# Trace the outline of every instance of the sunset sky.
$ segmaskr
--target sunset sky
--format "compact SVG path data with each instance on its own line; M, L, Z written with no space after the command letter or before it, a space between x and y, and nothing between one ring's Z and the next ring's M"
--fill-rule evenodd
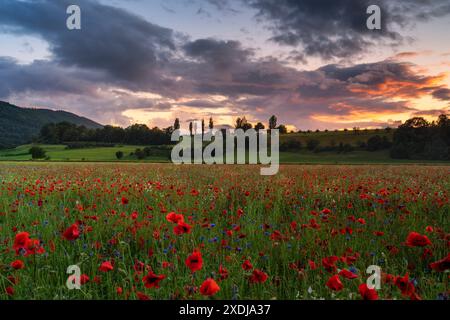
M125 126L138 122L151 126L168 127L177 116L185 127L188 121L212 117L216 124L232 124L237 116L245 116L251 123L264 122L274 113L280 122L296 129L333 129L396 126L399 122L416 115L431 118L450 111L450 0L400 0L396 1L332 0L105 0L2 0L0 7L0 99L20 106L68 110L101 123ZM373 3L382 8L382 30L368 30L366 26L366 8ZM82 30L66 29L66 9L72 3L81 7Z

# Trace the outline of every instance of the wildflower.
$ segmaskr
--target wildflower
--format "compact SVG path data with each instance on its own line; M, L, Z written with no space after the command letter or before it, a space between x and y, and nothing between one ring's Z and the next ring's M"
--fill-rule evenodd
M359 292L364 300L378 300L378 295L376 290L374 289L369 289L366 283L364 283L359 286Z
M165 279L165 275L157 275L152 272L150 272L141 280L143 281L146 288L159 288L159 282L164 279Z
M250 277L250 283L263 283L268 279L268 275L264 272L260 270L256 269L255 269Z
M406 245L410 247L421 247L429 245L431 245L431 241L429 240L427 236L423 235L420 234L415 232L411 232L408 236L406 240Z
M335 276L330 277L326 284L326 286L330 288L331 290L335 291L339 291L343 289L344 287L341 281L340 280L338 275L333 275Z
M173 228L174 232L176 235L180 235L185 233L189 234L190 233L192 228L189 224L182 222L178 222L178 224Z
M438 272L443 272L449 269L450 269L450 254L448 254L447 257L437 261L430 264L430 268Z
M113 270L114 268L111 262L109 261L104 261L99 268L100 271L103 272L108 272Z
M219 285L211 278L208 278L208 279L204 281L200 288L200 293L203 295L208 296L212 296L216 294L220 289Z
M10 265L13 269L17 270L22 269L24 268L24 264L22 260L17 260L13 261Z
M64 231L63 236L65 239L70 241L75 240L80 236L79 228L77 224L74 224Z
M253 269L253 266L249 260L245 260L243 264L242 265L242 269L247 271Z
M203 263L202 256L200 252L200 251L195 250L185 261L185 263L191 271L191 272L195 272L201 270L202 268Z
M344 269L339 272L339 275L347 279L354 279L358 277L357 275L348 270Z

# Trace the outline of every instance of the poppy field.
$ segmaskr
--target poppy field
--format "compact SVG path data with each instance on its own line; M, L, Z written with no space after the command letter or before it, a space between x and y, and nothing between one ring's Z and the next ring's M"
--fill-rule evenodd
M0 299L141 299L234 299L353 299L448 299L450 260L449 197L449 166L390 166L386 165L336 166L284 165L276 176L259 176L259 166L222 166L155 164L84 164L16 163L0 164ZM381 282L378 291L367 286L367 267L376 265L381 269ZM67 283L74 275L66 273L69 266L78 266L81 273L79 289L69 289Z

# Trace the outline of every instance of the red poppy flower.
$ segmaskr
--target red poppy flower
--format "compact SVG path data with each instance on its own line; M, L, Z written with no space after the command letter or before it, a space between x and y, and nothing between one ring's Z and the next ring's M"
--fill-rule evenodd
M22 269L24 268L24 264L23 261L19 260L17 260L13 261L10 265L13 269L17 270Z
M354 279L358 277L357 275L350 271L346 269L344 269L339 272L339 275L347 279Z
M245 260L243 264L242 265L242 269L247 271L248 270L254 269L253 268L253 266L249 260Z
M220 264L219 269L220 279L223 280L227 278L228 278L228 270L221 265Z
M431 241L429 240L427 236L423 235L420 234L415 232L411 232L408 236L406 240L406 245L412 247L421 247L429 245L431 245Z
M195 272L201 270L203 263L202 256L200 252L196 250L190 256L189 255L185 261L185 263L191 271L191 272Z
M27 246L29 239L30 241L29 234L30 233L25 232L21 232L17 234L16 233L15 240L13 245L13 249L17 250L23 248Z
M109 261L104 261L99 268L100 271L103 272L108 272L113 270L114 268L111 262Z
M219 285L211 278L209 278L203 282L200 288L200 293L203 295L208 296L212 296L216 294L220 289Z
M5 290L8 296L9 294L10 296L14 295L14 288L12 286L8 286L8 288L7 286Z
M276 230L275 231L274 230L270 236L270 239L276 241L284 240L283 239L284 237L280 231Z
M330 277L326 284L331 290L338 291L342 290L344 287L341 281L340 280L338 275L333 275L335 276Z
M129 203L129 201L126 197L122 197L121 200L122 205L125 205Z
M80 284L83 285L89 282L90 280L90 279L86 274L82 274L80 277Z
M336 268L335 263L340 259L336 256L329 256L331 257L326 257L322 259L322 264L326 271L327 270L328 272L332 272L336 271L337 267Z
M315 262L311 260L308 260L308 264L309 264L311 270L313 270L317 269L317 266Z
M123 293L123 289L121 287L117 287L116 290L117 295L121 295Z
M165 279L166 276L164 275L157 275L152 272L150 272L145 276L143 277L142 281L143 281L146 288L159 288L159 282L164 279Z
M170 213L166 215L166 220L170 222L178 224L178 223L183 222L184 222L184 216L181 214L177 214L174 212L170 212Z
M250 277L250 282L253 283L263 283L268 279L268 275L264 272L260 270L256 269L255 269Z
M366 283L364 283L359 286L359 292L364 300L378 300L378 295L376 290L374 289L369 289Z
M409 275L407 274L403 277L397 276L394 281L394 283L401 291L404 296L409 296L414 293L415 289L414 285L409 281Z
M450 269L450 254L448 254L447 257L437 261L430 264L430 268L438 272L443 272L449 269Z
M63 236L65 239L70 241L72 240L76 240L80 235L79 228L77 224L74 224L64 231Z
M188 224L184 222L178 222L178 223L174 228L173 230L176 235L180 235L185 233L189 234L191 231L192 227Z
M25 256L32 254L36 254L36 253L40 254L45 252L44 247L43 249L40 245L40 241L36 239L33 239L29 238L29 233L25 232L21 232L21 233L16 234L15 239L13 246L13 248L16 252L16 256L17 255L21 254Z

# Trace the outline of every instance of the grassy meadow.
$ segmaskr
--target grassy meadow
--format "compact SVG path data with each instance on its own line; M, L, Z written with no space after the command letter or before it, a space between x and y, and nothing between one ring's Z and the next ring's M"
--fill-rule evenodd
M155 164L2 162L0 166L0 299L315 299L442 299L448 296L449 236L449 190L448 167L444 166L343 165L329 166L290 165L281 167L278 175L268 177L260 176L258 166L222 166ZM371 264L381 267L381 289L371 291L364 287L368 276L365 271ZM80 290L68 290L66 269L72 265L80 267L82 283Z

